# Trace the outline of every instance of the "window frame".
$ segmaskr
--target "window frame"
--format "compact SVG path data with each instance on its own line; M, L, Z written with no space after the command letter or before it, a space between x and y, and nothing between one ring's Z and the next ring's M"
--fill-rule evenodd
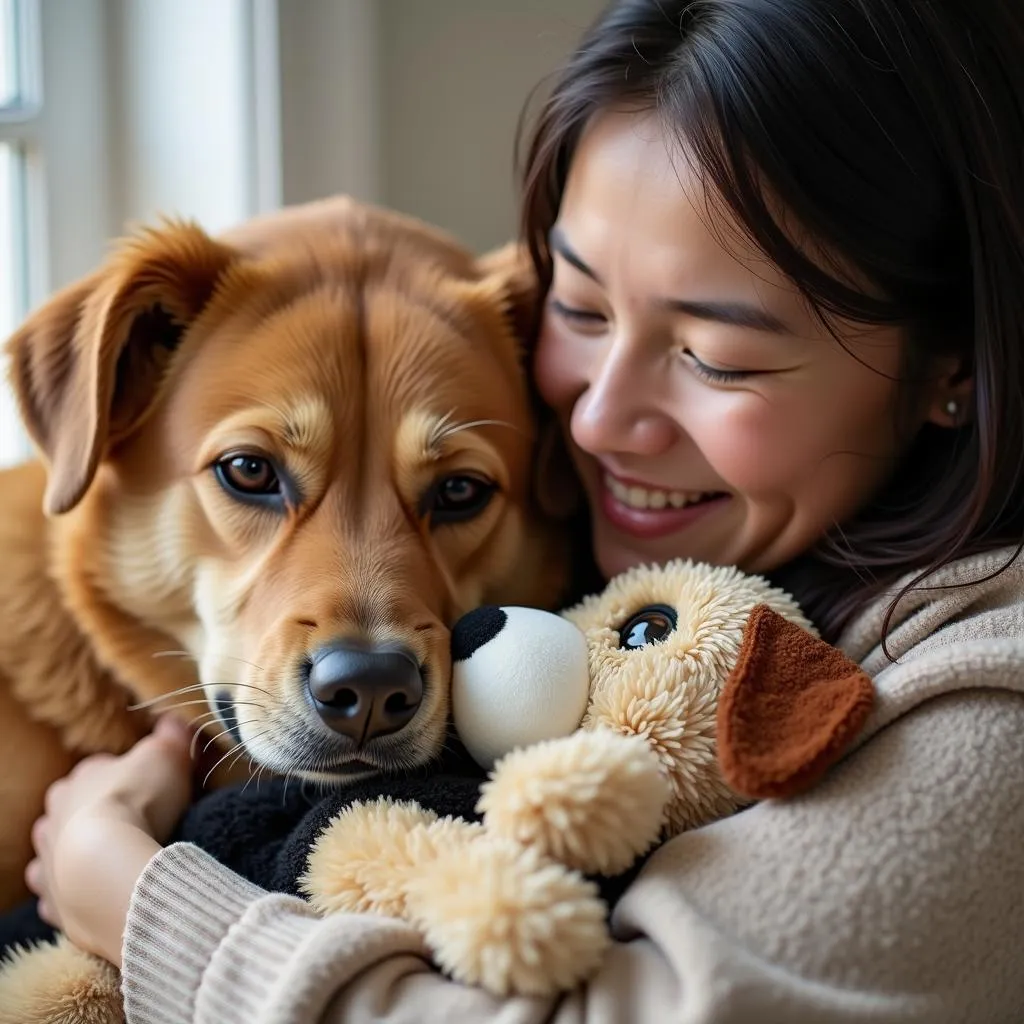
M9 322L0 323L0 331L5 337L25 316L32 304L33 292L43 284L37 279L44 260L44 234L40 222L39 170L40 122L43 111L41 14L39 0L0 0L0 17L9 18L12 27L13 93L0 108L0 144L9 163L7 227L10 238L0 240L0 250L5 250L10 259L3 285L8 293L5 298L9 306ZM0 385L0 466L19 461L30 455L31 449L18 418L15 398L6 384L6 364L0 363L5 375Z

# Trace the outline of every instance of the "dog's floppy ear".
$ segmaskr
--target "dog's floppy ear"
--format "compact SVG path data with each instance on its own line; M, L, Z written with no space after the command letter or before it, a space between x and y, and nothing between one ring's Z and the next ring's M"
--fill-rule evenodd
M235 251L213 240L195 224L169 223L125 242L101 270L61 291L26 321L7 343L11 380L26 428L47 463L49 472L45 503L47 514L60 514L73 508L85 493L108 446L127 436L143 420L183 332L209 301L223 272L235 257Z
M503 306L505 314L515 335L525 348L532 348L537 326L539 310L539 287L536 273L525 247L515 242L510 242L479 257L476 262L477 269L481 276L494 290Z
M478 258L477 265L485 280L491 281L502 297L506 314L526 356L532 351L539 323L540 305L538 281L535 269L524 246L511 242ZM547 517L558 520L568 519L579 509L582 496L575 471L561 435L561 428L555 419L542 405L539 396L534 393L533 397L540 425L534 472L534 492L539 507Z
M873 706L874 690L870 678L838 649L815 637L765 605L758 605L748 619L738 660L722 691L717 714L718 759L725 781L737 792L755 799L791 796L814 783L841 755L858 734Z

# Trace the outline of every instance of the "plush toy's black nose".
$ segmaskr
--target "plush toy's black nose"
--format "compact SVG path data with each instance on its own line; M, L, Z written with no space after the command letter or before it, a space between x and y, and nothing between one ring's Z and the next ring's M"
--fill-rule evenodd
M423 678L418 662L410 652L398 647L376 648L353 643L335 642L322 647L314 654L308 676L308 688L314 706L323 721L335 731L359 743L398 731L413 718L420 706L423 695Z
M481 648L495 638L505 626L508 618L507 613L499 606L483 605L467 613L457 620L452 629L450 646L453 662L466 661Z

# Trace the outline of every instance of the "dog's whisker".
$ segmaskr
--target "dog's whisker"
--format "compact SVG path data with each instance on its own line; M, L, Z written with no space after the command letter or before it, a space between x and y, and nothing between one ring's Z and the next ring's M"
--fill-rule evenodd
M241 755L244 754L252 767L263 763L255 759L246 742L241 743L236 743L233 749L237 751L236 756L229 765L229 769L233 767ZM249 738L250 741L261 738L263 736L270 734L273 730L269 728Z
M202 753L205 755L211 745L215 743L225 736L230 736L230 730L226 728L220 732L213 735L209 738L203 748ZM193 740L198 740L199 732ZM232 736L233 742L237 744L237 741L234 741Z
M269 691L263 687L249 683L212 679L206 681L203 685L218 687L235 687L251 689L263 694L272 699L274 695Z
M204 754L208 751L209 747L215 742L226 735L230 735L232 740L232 749L239 744L239 740L235 740L230 728L225 728L224 730L211 738L205 745L203 749Z
M220 713L216 708L198 713L189 720L189 726L195 726L204 718L212 719L218 717Z
M247 756L250 766L255 764L245 745L240 743L236 748L236 754L229 763L227 767L227 771L231 771L238 762L242 756Z
M209 706L209 702L205 697L197 699L178 702L167 705L159 709L160 713L165 713L180 708L199 705ZM134 711L143 710L154 706L151 702L138 705L132 705L128 707L128 711Z
M167 713L174 710L191 706L202 705L209 707L210 702L205 698L200 699L190 700L167 705L159 709L161 713ZM262 708L262 704L252 701L244 701L232 700L233 706L250 706ZM132 706L127 710L140 710L139 706Z
M263 766L256 764L256 772L250 772L249 777L243 786L241 793L243 797L248 786L253 780L254 778L258 778L259 772ZM250 757L250 763L252 763L252 759ZM257 793L258 791L258 782L257 784Z
M194 735L190 743L190 759L194 761L196 758L196 749L200 738L203 734L203 730L197 730ZM217 741L221 736L228 735L228 731L226 728L214 735L209 740L203 751L204 753L210 744Z
M152 657L156 658L165 657L179 657L198 662L198 658L190 652L185 650L165 650L152 653ZM226 654L222 654L218 656L220 658L233 660L249 666L263 673L264 668L255 663L243 658L237 656Z
M237 656L224 654L217 657L233 660L249 666L261 672L265 671L265 669L257 664Z
M152 653L152 658L173 657L178 657L194 661L198 659L190 652L183 650L165 650Z
M129 706L129 710L140 710L154 705L160 702L188 693L202 690L205 686L201 683L197 683L191 685L179 688L158 696Z
M244 744L237 743L217 760L209 770L204 778L202 785L203 789L205 789L210 777L223 762L229 757L236 753L236 750L240 747L245 750Z
M520 434L524 433L519 427L508 421L492 419L481 419L459 423L451 421L452 412L439 420L431 438L431 447L440 446L445 440L462 431L481 426L502 426L513 430Z
M273 696L270 692L261 687L246 683L226 682L197 683L177 689L153 698L129 706L129 710L140 710L157 705L162 702L187 693L201 691L209 685L218 686L247 688L255 690L269 697Z

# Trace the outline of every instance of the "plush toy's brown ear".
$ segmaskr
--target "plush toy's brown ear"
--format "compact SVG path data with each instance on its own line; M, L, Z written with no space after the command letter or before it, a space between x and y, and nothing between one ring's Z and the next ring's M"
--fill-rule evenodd
M71 510L83 497L107 448L137 427L150 405L182 333L208 302L223 272L236 255L235 250L216 242L195 225L176 222L125 242L101 270L61 291L26 321L7 343L11 380L26 428L49 467L45 504L48 515Z
M765 605L757 605L747 623L739 658L723 689L717 713L717 738L719 763L726 782L738 792L754 799L791 796L815 782L842 754L861 729L873 705L874 691L870 678L838 649L815 637Z

